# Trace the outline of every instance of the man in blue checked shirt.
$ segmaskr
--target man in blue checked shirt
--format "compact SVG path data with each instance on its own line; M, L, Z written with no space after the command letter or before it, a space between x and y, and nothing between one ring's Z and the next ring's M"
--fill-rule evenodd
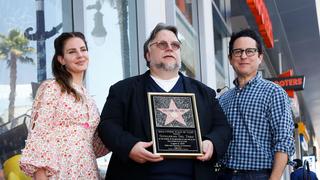
M253 31L248 28L232 35L229 44L229 56L230 63L238 76L234 81L235 87L223 94L219 100L222 107L233 130L233 138L230 143L227 152L222 160L222 164L225 168L221 171L219 179L227 180L232 179L254 180L259 179L279 180L286 166L289 156L294 155L294 140L293 135L294 127L289 99L285 91L279 86L269 81L264 79L257 73L259 65L261 64L263 57L261 41L258 35Z

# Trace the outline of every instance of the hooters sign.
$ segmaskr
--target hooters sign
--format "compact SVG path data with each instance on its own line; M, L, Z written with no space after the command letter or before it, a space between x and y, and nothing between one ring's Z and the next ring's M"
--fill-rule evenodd
M284 77L272 78L268 78L268 80L272 81L277 84L284 88L286 90L292 90L297 91L302 90L304 89L305 77L303 76L292 76L290 77Z
M247 4L249 7L254 16L260 33L264 41L267 48L273 48L274 46L274 40L272 27L272 23L269 16L268 10L265 5L264 0L246 0Z

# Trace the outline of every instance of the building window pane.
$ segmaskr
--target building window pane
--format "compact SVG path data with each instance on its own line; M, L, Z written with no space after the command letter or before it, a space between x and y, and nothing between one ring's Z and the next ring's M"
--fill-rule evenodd
M223 34L218 33L217 28L215 28L214 31L214 42L215 52L216 66L216 70L217 84L216 84L218 88L225 87L223 86L228 85L228 66L227 57L223 57L225 56L223 52L224 52L227 50L223 47L225 47L223 43L224 43L224 36L221 35Z
M225 40L227 36L225 32L227 32L226 27L221 23L224 19L217 19L221 16L214 15L213 17L214 31L214 46L216 70L216 77L217 81L216 82L216 86L217 88L221 88L227 85L228 87L228 78L229 80L228 71L228 60L226 52L227 52L227 47L226 42ZM212 13L220 13L219 11L215 11L214 6L213 8L214 12Z
M110 86L120 80L138 74L138 57L133 57L132 52L137 52L136 39L136 25L132 22L136 18L128 14L135 10L135 5L134 1L122 0L118 0L116 1L84 1L84 7L85 11L84 16L84 26L89 48L90 59L90 63L86 79L86 83L89 88L89 92L93 95L99 108L102 109Z
M200 79L200 70L199 55L198 36L197 29L196 25L197 23L192 24L193 21L190 21L186 15L180 10L181 8L177 0L176 2L178 7L177 9L176 7L176 25L179 31L179 39L180 39L182 43L181 52L181 59L182 63L181 72L182 72L186 75L193 78ZM193 1L179 1L181 3L182 2L187 3L189 8L190 7L188 11L192 11L191 12L187 14L196 14L197 9L196 11L195 5L191 3ZM197 17L193 17L194 20ZM190 18L192 19L192 15Z
M221 34L219 33L218 32L217 28L215 28L214 31L214 41L215 55L217 63L222 67L224 66L223 48L223 38Z
M193 24L192 17L192 0L176 0L176 5L183 15L187 20L190 24Z
M223 18L226 19L226 3L225 5L226 1L224 0L214 0L216 6L220 12Z

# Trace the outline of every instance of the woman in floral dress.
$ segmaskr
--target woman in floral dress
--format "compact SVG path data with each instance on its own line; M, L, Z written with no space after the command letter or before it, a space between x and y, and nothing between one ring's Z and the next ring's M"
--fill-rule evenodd
M43 180L48 179L99 179L99 175L96 161L96 157L103 156L108 152L97 135L96 128L100 120L99 113L94 101L86 90L83 85L83 80L89 61L87 45L84 35L79 32L72 32L68 33L63 33L54 41L55 50L55 54L52 61L52 70L55 80L46 80L40 86L33 104L32 121L25 148L23 149L20 164L21 169L28 175L34 178Z

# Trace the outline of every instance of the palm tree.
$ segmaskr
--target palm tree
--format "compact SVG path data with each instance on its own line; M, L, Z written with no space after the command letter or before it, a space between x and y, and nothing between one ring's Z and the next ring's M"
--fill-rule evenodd
M0 60L6 60L7 62L7 67L10 68L10 92L9 96L8 117L8 121L12 121L14 118L14 112L15 98L16 91L17 69L17 60L18 60L22 63L34 63L33 59L27 56L29 53L34 52L34 48L30 47L29 45L29 41L20 31L16 29L12 29L9 33L9 35L7 36L0 34ZM16 125L15 122L12 122L11 127L13 127Z

